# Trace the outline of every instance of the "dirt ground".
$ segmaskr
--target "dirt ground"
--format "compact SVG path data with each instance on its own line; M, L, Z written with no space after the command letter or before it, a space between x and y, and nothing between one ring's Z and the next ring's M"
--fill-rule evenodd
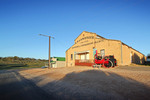
M81 66L77 66L75 67L69 67L50 69L46 69L48 68L42 69L40 68L24 70L19 71L19 74L25 78L33 82L39 87L46 91L48 93L52 95L55 99L64 100L94 100L150 100L150 66L123 66L112 68L107 69L103 68L98 69L98 68L85 67Z

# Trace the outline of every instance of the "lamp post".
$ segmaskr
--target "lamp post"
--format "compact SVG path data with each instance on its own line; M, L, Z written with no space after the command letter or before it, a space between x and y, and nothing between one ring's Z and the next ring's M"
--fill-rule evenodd
M50 56L50 42L52 37L53 39L55 38L47 35L39 34L41 36L49 37L49 57L48 68L52 67L51 66L50 61L51 57Z

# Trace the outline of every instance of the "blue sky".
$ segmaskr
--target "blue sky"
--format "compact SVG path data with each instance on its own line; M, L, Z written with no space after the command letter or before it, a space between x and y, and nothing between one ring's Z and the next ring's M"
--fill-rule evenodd
M28 57L46 59L48 58L48 39L49 38L37 35L40 34L50 35L56 38L51 40L51 55L56 56L65 57L65 51L74 43L74 39L83 31L87 31L96 33L99 35L109 39L113 39L120 40L130 46L131 46L142 53L146 55L150 52L150 47L149 45L150 41L149 36L150 38L150 4L149 0L0 0L0 56L2 57L11 56Z

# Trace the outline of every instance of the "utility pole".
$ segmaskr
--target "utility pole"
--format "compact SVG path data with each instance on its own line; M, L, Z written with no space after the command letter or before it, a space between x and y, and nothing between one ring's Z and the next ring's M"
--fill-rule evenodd
M50 42L52 37L53 39L55 38L47 35L39 34L41 36L49 37L49 57L48 55L49 60L48 65L48 69L51 67L50 60L51 59L50 54Z
M51 37L49 35L49 64L48 68L51 68L50 59L51 59L50 52L50 41Z

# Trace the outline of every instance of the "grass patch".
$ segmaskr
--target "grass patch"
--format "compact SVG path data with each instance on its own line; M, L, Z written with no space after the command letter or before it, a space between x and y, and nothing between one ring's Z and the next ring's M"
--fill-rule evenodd
M0 57L0 70L15 69L30 68L38 68L44 66L47 61L48 63L48 60L40 59L28 58L24 58L15 56L13 57Z
M14 69L18 69L27 68L39 68L45 64L0 64L0 70Z

